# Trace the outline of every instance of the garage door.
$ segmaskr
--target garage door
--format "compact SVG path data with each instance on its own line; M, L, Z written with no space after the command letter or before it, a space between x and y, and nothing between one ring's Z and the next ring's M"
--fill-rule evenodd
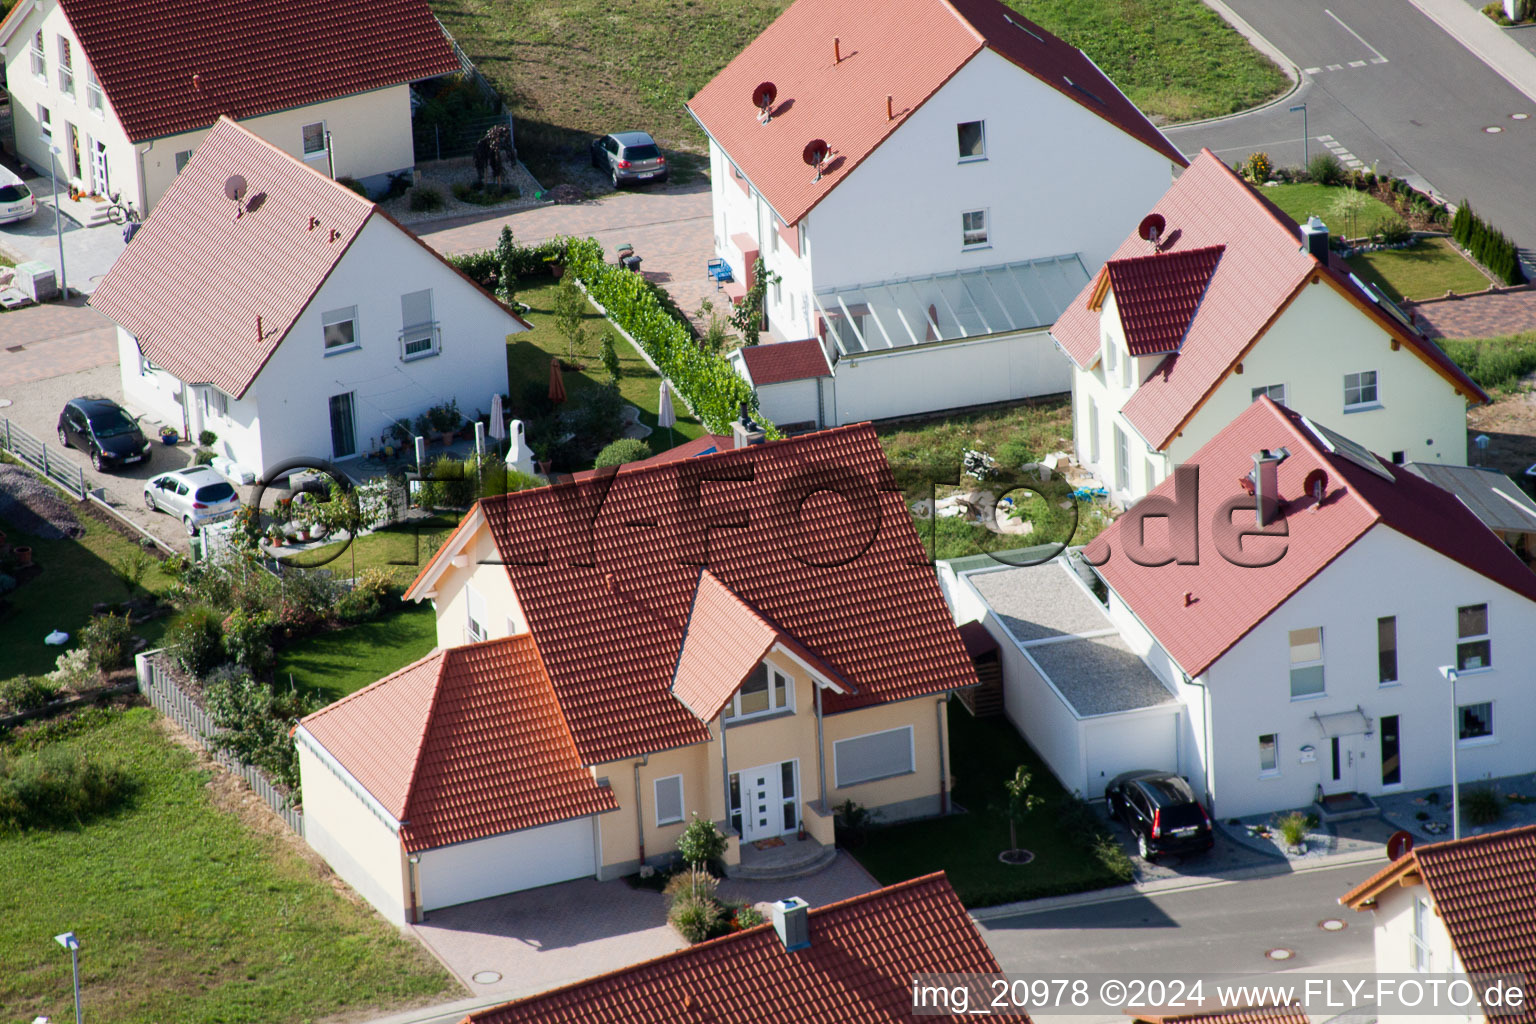
M429 910L578 878L595 875L594 831L590 817L573 820L422 852L418 868L423 906Z
M1087 776L1084 797L1090 799L1102 798L1106 784L1121 772L1137 769L1154 769L1178 772L1178 713L1164 715L1105 716L1085 722L1085 741L1087 748Z

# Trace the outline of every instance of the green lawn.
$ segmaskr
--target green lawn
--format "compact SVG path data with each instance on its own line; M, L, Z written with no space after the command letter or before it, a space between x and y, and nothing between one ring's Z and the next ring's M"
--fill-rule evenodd
M87 533L78 540L45 540L26 535L2 520L0 526L12 545L30 545L33 550L33 560L44 568L41 574L5 597L0 612L0 678L20 673L37 675L51 670L62 649L45 645L42 639L56 628L74 636L90 618L92 606L98 602L122 602L128 595L122 583L112 575L111 566L137 546L82 508L78 516ZM151 554L151 568L141 585L154 593L163 593L172 581L160 570L158 560ZM134 628L153 646L165 629L168 619L161 617Z
M70 960L51 937L71 929L80 937L84 1018L98 1023L155 1021L271 1024L314 1020L343 1012L358 1018L462 995L440 966L357 899L337 893L332 880L296 852L290 841L252 830L215 806L207 784L211 774L195 769L192 754L168 740L151 709L107 714L97 727L62 743L115 757L139 786L130 806L72 829L0 835L7 882L0 904L0 995L6 1019L72 1020Z
M1409 248L1362 253L1347 260L1357 276L1380 287L1393 302L1440 297L1448 290L1461 294L1485 290L1492 282L1456 250L1452 243L1443 238L1426 238Z
M1069 798L1046 767L1005 718L973 719L957 700L949 703L951 765L954 781L953 799L969 813L872 830L865 845L853 851L857 859L884 885L943 869L968 908L1102 888L1131 881L1133 866L1117 845L1101 856L1060 818ZM1022 763L1034 774L1030 792L1045 797L1046 803L1032 812L1018 830L1019 844L1037 855L1031 864L1019 866L1003 864L997 856L1010 846L1007 821L995 810L1004 798L1002 785Z
M1343 186L1326 186L1310 183L1263 186L1259 192L1299 223L1305 223L1310 216L1316 215L1326 223L1334 236L1357 238L1374 235L1384 223L1402 219L1392 208L1374 197ZM1352 216L1345 216L1339 209L1340 199L1351 195L1358 196L1364 201L1361 209Z
M376 619L339 630L315 634L288 645L279 653L274 678L280 686L290 682L304 690L316 693L327 701L333 701L367 685L426 655L436 644L436 617L430 602L407 604Z
M354 562L358 574L367 568L384 567L402 587L409 584L457 524L460 514L445 510L430 517L393 524L361 537L349 549L343 541L285 556L284 564L302 568L326 568L339 576L352 577Z
M509 336L508 347L509 386L515 409L520 394L529 386L548 383L551 358L569 359L568 344L555 325L553 306L557 281L542 277L519 281L517 300L532 307L525 317L533 329ZM616 348L621 364L620 391L624 398L641 410L640 421L655 429L661 379L630 344L615 330ZM590 304L587 315L588 341L585 352L576 357L586 367L583 371L566 371L563 377L569 401L574 401L584 391L607 380L598 355L602 333L611 327ZM678 418L670 434L674 444L703 435L703 426L674 394L674 410ZM668 447L666 430L647 438L659 450Z
M519 155L546 187L561 180L560 156L582 161L591 135L632 127L650 131L665 148L702 152L705 138L681 107L787 6L786 0L632 0L617 5L606 0L566 0L558 5L527 0L432 0L431 7L508 102L517 119ZM1220 115L1251 107L1281 92L1288 84L1283 73L1199 0L1010 0L1012 6L1089 54L1131 100L1160 121L1178 121Z

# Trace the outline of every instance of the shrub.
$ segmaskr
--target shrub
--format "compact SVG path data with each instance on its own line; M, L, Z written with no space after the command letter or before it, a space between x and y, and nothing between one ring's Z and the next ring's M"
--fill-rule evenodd
M689 822L676 841L677 849L687 863L697 868L723 857L727 847L727 840L712 821L701 817L694 811Z
M441 209L444 203L442 193L438 190L429 186L417 186L410 191L408 206L411 211L420 212L429 212Z
M617 383L622 374L622 369L617 352L615 336L612 330L605 330L602 339L600 347L600 360L611 382Z
M0 753L0 832L18 831L29 828L68 826L117 806L130 798L136 787L132 779L115 764L74 749L53 746L15 756Z
M195 466L211 465L217 454L211 449L203 447L199 447L194 450L192 462Z
M188 608L172 622L165 635L165 644L174 660L183 670L200 677L214 667L223 658L222 631L220 618L213 608L199 605Z
M359 181L355 177L345 175L335 178L336 183L354 192L365 199L369 197L366 187Z
M764 915L753 906L746 906L736 910L735 919L738 928L745 929L760 925L765 922Z
M90 652L82 645L58 656L55 663L55 668L48 676L49 680L59 687L77 691L93 686L99 682L99 672L92 661Z
M262 674L269 670L275 661L271 640L277 624L275 614L265 609L253 611L237 608L223 623L223 649L230 659L253 673Z
M621 465L642 460L651 457L653 453L650 447L644 440L632 438L622 438L608 444L599 452L594 463L594 469Z
M1272 172L1272 164L1266 152L1256 152L1249 155L1244 166L1242 173L1245 178L1255 184L1262 184L1268 180Z
M262 769L275 782L297 792L299 784L297 749L290 736L290 731L299 718L319 708L321 700L293 689L279 694L265 684L245 675L210 683L205 687L207 712L221 731L214 740L218 749L233 756L242 763Z
M715 900L697 898L684 894L674 901L669 911L668 920L689 943L702 942L720 933L725 923L724 909Z
M1413 236L1413 231L1407 223L1400 218L1393 218L1381 224L1379 233L1383 243L1389 245L1396 245L1405 243L1411 240Z
M1506 236L1483 221L1471 208L1464 198L1451 222L1452 237L1492 274L1503 283L1513 285L1522 283L1526 279L1515 244Z
M131 623L127 616L109 613L91 619L82 629L79 637L82 645L88 653L91 663L104 672L125 666L131 660L133 640Z
M626 403L617 385L610 382L586 389L570 411L564 415L576 435L576 443L590 452L595 452L620 436L624 428L624 412Z
M1319 153L1311 158L1307 164L1307 172L1312 181L1327 186L1333 186L1343 182L1344 172L1341 162L1331 153Z
M1296 847L1304 841L1308 832L1307 816L1300 811L1293 811L1275 820L1273 826L1280 835L1288 847Z
M132 597L153 563L151 556L141 547L135 545L112 563L112 573L124 586L129 596Z
M0 682L0 705L4 705L13 712L21 712L41 708L58 696L59 686L48 678L23 675L19 675Z
M493 205L519 198L521 192L513 185L503 185L499 190L489 186L481 188L471 184L459 183L452 187L453 194L460 201L474 205Z
M1492 786L1478 786L1465 789L1461 795L1461 803L1468 821L1474 825L1487 825L1498 821L1503 815L1503 800Z
M719 881L716 877L705 871L694 872L690 869L681 871L669 878L662 890L663 894L673 901L684 896L693 896L706 899L716 899Z
M467 475L463 461L445 454L430 464L420 483L415 497L417 504L424 508L464 508L472 504L476 496L476 481L472 473Z
M198 444L205 447L211 447L217 440L217 434L211 430L203 429L198 436Z
M1507 391L1515 388L1522 377L1536 370L1536 331L1488 339L1442 339L1438 342L1447 355L1484 389Z

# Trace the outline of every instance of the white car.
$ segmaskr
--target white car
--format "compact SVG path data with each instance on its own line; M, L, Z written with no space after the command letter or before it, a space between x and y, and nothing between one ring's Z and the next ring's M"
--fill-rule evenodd
M35 196L19 176L4 167L0 167L0 223L11 223L32 217L37 211L38 205Z
M168 513L181 519L189 534L196 534L201 526L231 518L243 503L234 487L214 470L206 466L193 466L154 476L144 486L144 501L149 509Z

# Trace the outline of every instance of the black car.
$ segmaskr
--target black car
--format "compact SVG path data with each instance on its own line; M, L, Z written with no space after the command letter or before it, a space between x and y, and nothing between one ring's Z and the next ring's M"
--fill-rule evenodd
M150 458L151 446L133 417L114 401L101 397L81 397L67 401L58 419L58 438L61 446L77 448L89 454L94 468L99 471L144 461Z
M1105 792L1109 813L1124 823L1137 841L1138 852L1143 859L1150 861L1163 854L1182 854L1204 852L1214 846L1214 835L1209 817L1184 778L1169 771L1140 770L1121 774L1110 782Z

